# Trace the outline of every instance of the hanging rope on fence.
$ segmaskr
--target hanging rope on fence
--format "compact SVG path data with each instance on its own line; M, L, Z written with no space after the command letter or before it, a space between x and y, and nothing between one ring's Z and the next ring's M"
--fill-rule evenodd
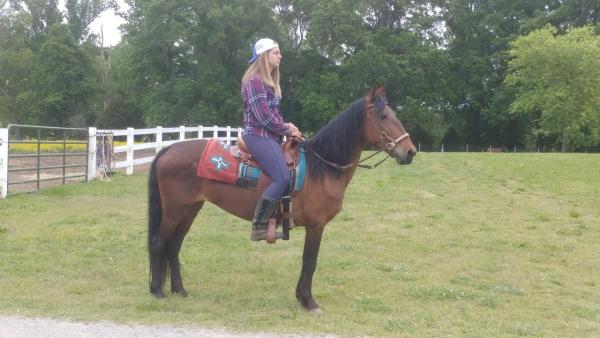
M100 175L100 179L105 180L109 180L112 173L112 164L116 157L114 153L113 144L113 133L98 133L99 142L97 144L96 160L96 164L97 170Z

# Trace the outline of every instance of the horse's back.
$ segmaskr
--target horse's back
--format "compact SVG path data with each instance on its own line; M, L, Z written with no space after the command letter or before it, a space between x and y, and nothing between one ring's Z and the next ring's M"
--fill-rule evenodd
M158 160L156 164L158 182L164 204L167 200L171 205L180 203L189 204L197 203L196 192L199 188L196 176L196 171L199 160L208 140L201 139L175 143L170 146L167 152L162 155Z

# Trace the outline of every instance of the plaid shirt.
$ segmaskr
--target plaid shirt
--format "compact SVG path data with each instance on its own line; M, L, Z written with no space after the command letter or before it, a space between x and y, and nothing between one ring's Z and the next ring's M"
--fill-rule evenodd
M243 122L244 134L249 134L277 139L286 134L287 129L279 108L280 98L276 96L273 89L268 86L266 86L259 75L256 75L242 85L243 108L244 110Z

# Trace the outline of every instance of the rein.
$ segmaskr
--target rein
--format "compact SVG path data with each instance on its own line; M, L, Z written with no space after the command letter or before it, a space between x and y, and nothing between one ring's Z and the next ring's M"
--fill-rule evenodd
M309 150L320 160L324 163L340 171L343 171L354 166L353 162L348 164L344 165L343 165L328 161L321 156L313 149L310 146L306 141L307 140L302 140L300 144L305 147Z
M369 121L370 121L374 128L379 130L379 134L381 141L382 149L374 153L363 159L359 160L356 164L352 163L346 164L344 165L332 162L325 159L320 155L308 144L304 138L300 138L300 144L302 145L312 153L320 160L331 167L341 172L352 167L356 167L366 169L374 169L385 161L391 156L390 151L395 148L396 144L409 136L408 132L395 139L389 136L388 132L382 127L378 127L376 123L372 120L372 116L368 113L368 108L372 108L374 104L370 104L367 108L366 114ZM383 151L387 151L387 156L382 160L373 165L361 164L365 161L377 155Z
M391 157L389 154L382 160L373 165L361 164L365 161L375 156L384 151L385 150L380 150L359 161L355 164L351 163L344 165L328 161L322 157L303 140L300 144L310 151L320 160L324 163L340 171L340 172L355 166L359 168L368 169L373 169L377 167ZM407 138L408 134L407 132L406 136ZM403 136L400 140L404 138Z

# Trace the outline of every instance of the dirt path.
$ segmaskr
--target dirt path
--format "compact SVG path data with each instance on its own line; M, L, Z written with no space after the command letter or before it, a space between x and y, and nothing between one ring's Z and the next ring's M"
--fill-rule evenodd
M44 318L30 318L19 316L0 316L0 337L15 338L45 338L49 337L64 338L74 338L139 337L158 337L162 338L179 337L204 337L237 338L241 337L256 338L265 338L288 337L292 338L307 337L333 338L338 336L330 335L311 336L295 334L277 334L262 332L250 332L244 333L229 331L225 329L210 329L197 326L180 326L154 325L150 326L118 324L106 321L90 323L59 320Z

